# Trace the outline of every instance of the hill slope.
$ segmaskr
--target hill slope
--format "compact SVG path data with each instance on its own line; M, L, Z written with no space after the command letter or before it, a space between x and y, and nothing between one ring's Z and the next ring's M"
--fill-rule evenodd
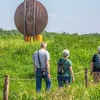
M8 31L0 31L0 84L0 95L1 95L0 99L2 99L3 84L4 75L10 75L11 80L10 81L10 97L9 95L10 100L33 100L32 98L36 99L43 100L43 98L48 100L53 98L55 100L60 99L58 100L64 99L77 100L75 99L81 100L85 100L83 99L89 100L94 100L94 98L96 98L95 100L98 100L99 96L99 92L100 88L97 89L98 86L93 86L95 85L91 84L91 77L89 76L90 87L87 90L84 86L84 68L88 68L89 70L89 65L93 54L97 53L97 48L100 44L100 36L99 34L79 35L75 34L71 35L67 34L45 33L41 34L43 35L43 40L47 42L48 43L48 47L47 48L50 53L51 59L50 63L51 67L52 88L52 92L49 95L44 93L44 88L45 90L44 83L43 81L43 86L41 95L36 94L35 91L35 80L13 80L16 79L34 79L33 70L32 59L32 55L38 48L39 50L40 42L35 41L31 42L24 42L23 37L21 34L15 34L18 32ZM73 68L75 75L75 83L71 85L71 87L66 88L63 90L59 92L57 92L58 90L57 91L56 69L57 65L56 64L57 60L62 56L62 51L65 49L69 49L71 54L70 55L70 59L72 60L73 64ZM78 74L75 74L79 72L83 72ZM93 87L92 89L90 88Z

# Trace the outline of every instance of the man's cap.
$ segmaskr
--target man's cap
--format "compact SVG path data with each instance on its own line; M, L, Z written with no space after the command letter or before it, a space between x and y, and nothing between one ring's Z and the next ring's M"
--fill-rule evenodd
M68 50L63 50L62 55L65 56L69 57L70 53L70 51Z
M100 46L98 46L98 52L100 52Z

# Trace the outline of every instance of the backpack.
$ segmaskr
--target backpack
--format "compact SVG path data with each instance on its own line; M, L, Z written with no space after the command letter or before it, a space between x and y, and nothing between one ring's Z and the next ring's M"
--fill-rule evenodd
M62 61L61 59L59 60L60 62L58 65L58 74L61 75L65 72L64 69L64 64L66 60L64 61Z
M96 68L100 68L100 54L97 54L95 58L95 60L94 64Z

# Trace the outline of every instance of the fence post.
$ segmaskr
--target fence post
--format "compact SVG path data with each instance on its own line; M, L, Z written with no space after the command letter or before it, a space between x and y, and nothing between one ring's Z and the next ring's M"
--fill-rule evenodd
M5 75L4 78L5 78L4 81L4 87L3 96L3 100L8 100L9 88L9 75Z
M85 68L85 85L87 88L88 84L88 70L89 69Z

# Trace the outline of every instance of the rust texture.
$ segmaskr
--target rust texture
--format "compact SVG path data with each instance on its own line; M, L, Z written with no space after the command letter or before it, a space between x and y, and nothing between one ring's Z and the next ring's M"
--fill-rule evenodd
M26 32L25 36L35 36L41 33L45 28L47 24L48 20L48 14L44 6L39 2L35 0L27 0L26 3L26 27L25 31L26 30L25 34ZM20 4L16 10L14 17L15 24L17 28L20 33L24 34L24 6L24 2Z

